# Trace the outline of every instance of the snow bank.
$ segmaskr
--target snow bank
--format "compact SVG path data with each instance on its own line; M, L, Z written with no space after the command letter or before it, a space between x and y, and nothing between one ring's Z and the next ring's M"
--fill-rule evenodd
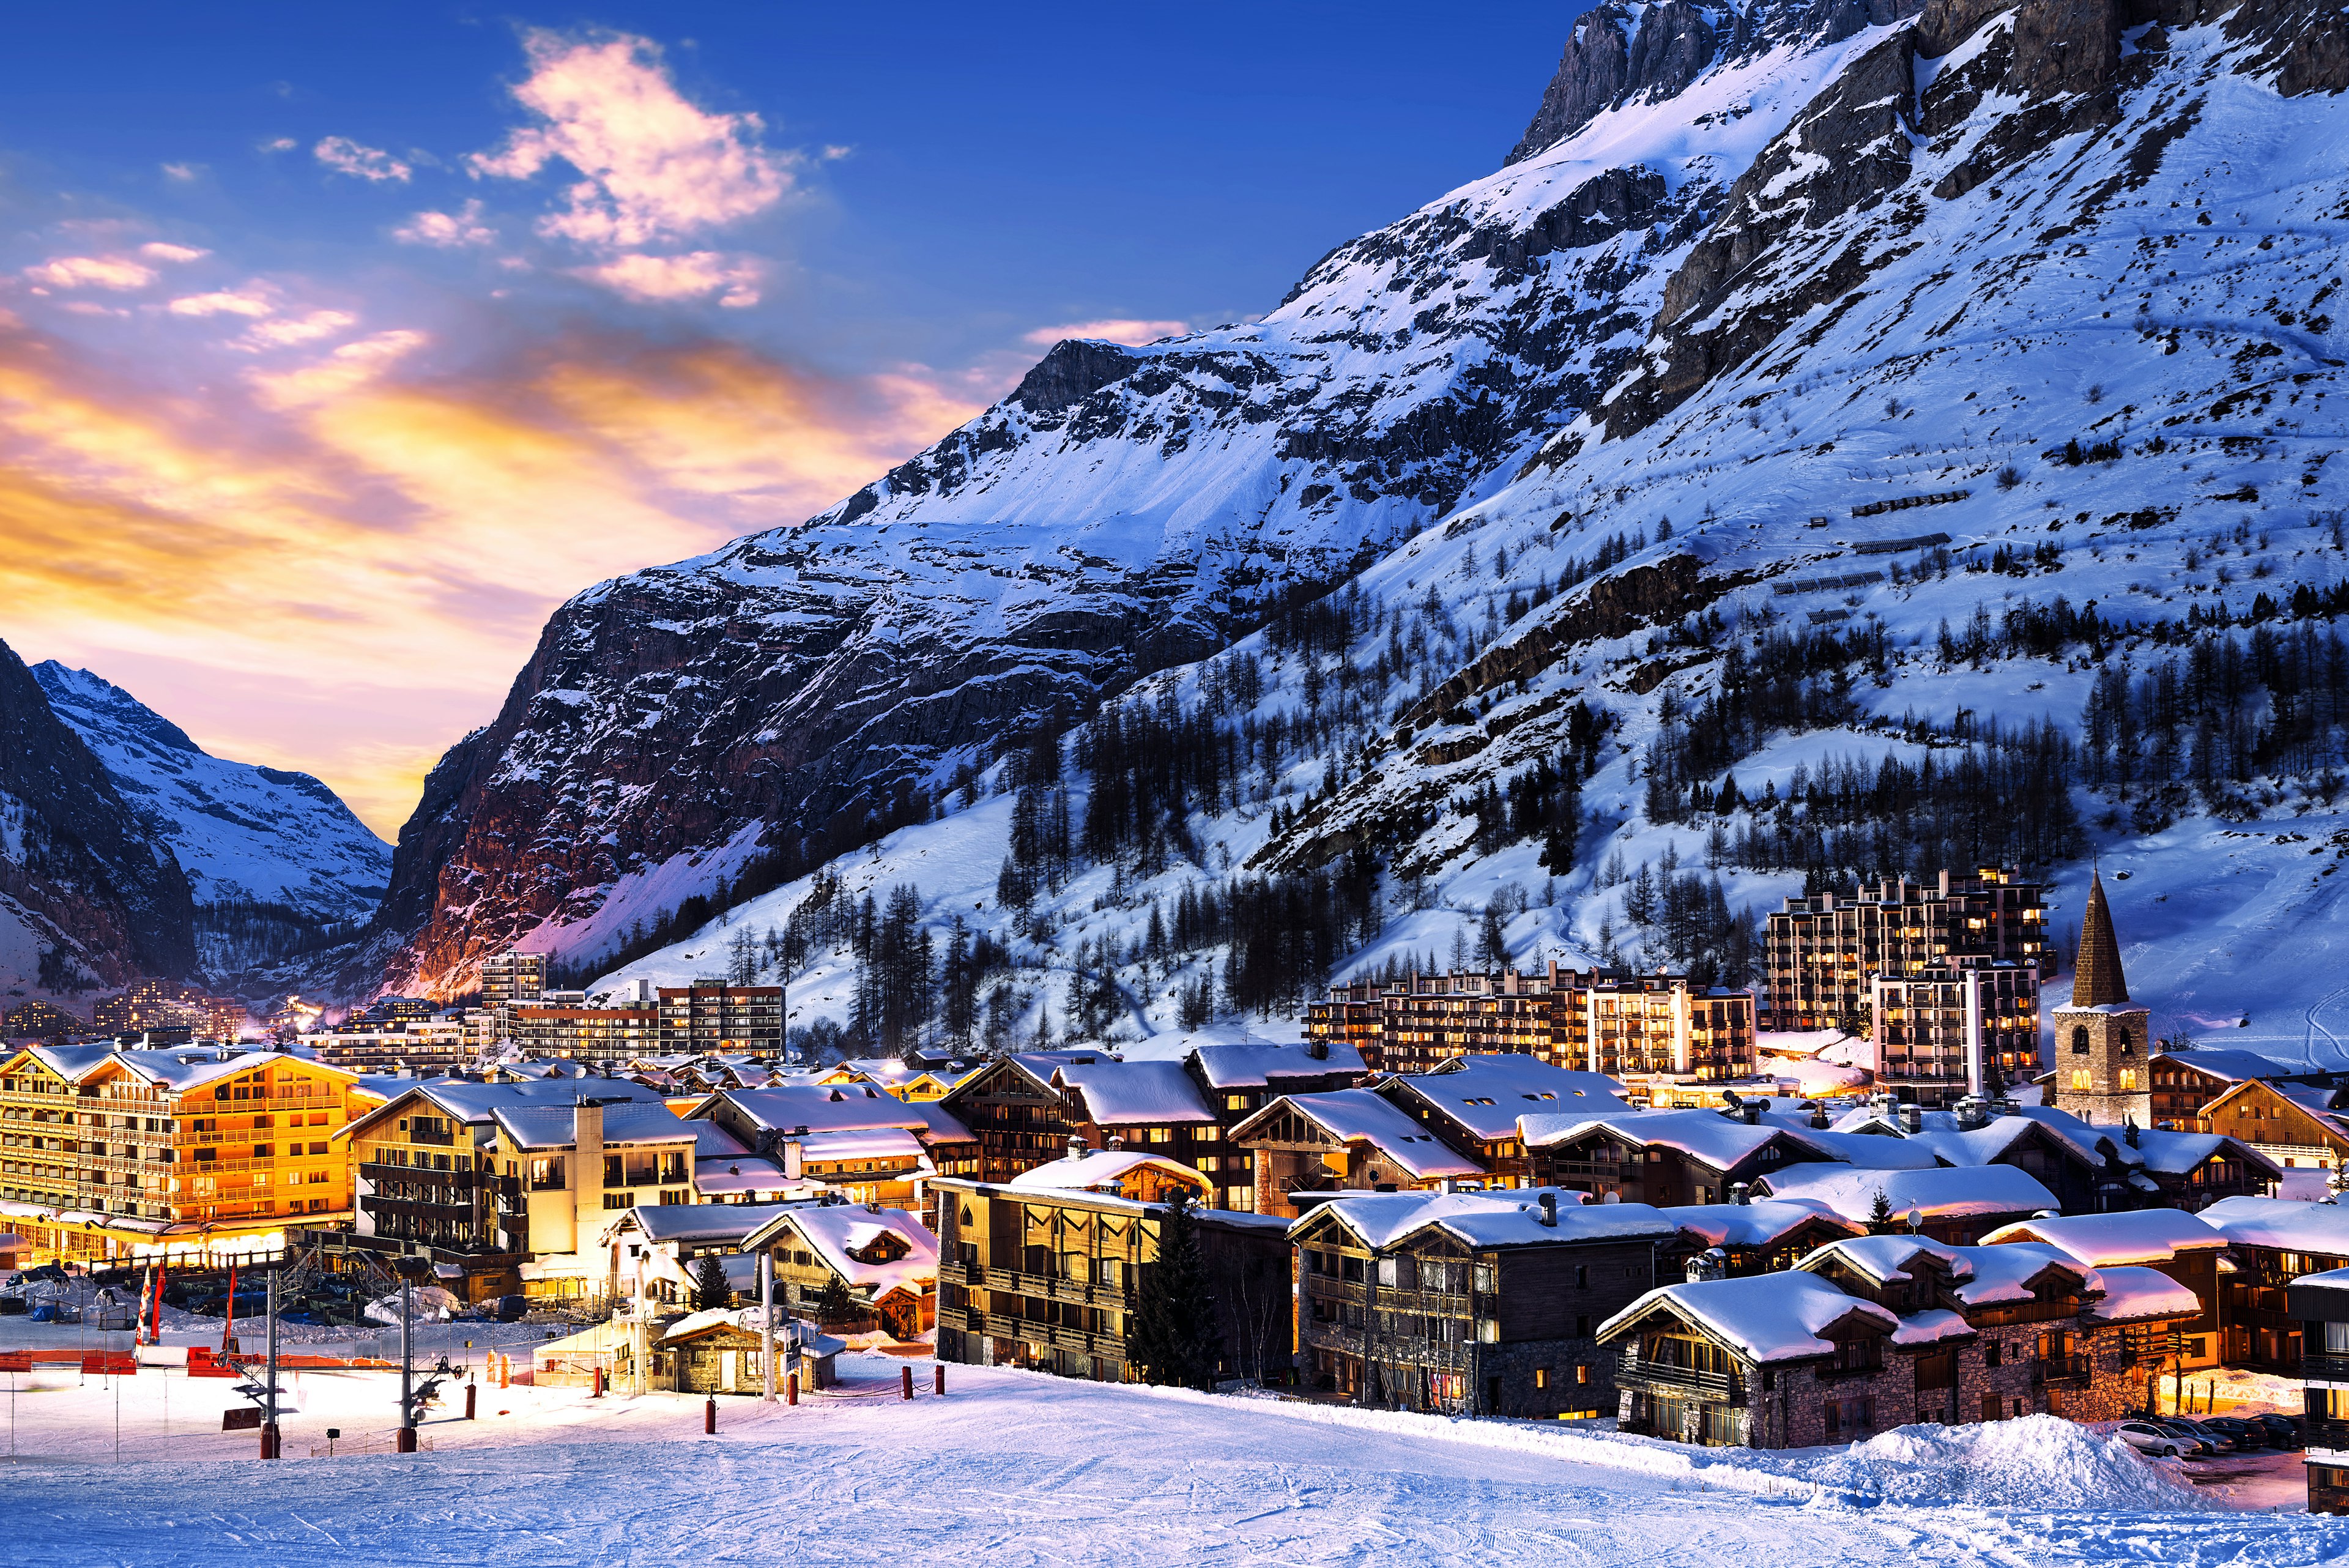
M2099 1435L2059 1417L2035 1415L2016 1419L1958 1427L1929 1425L1900 1428L1822 1457L1798 1459L1789 1474L1856 1497L1911 1505L1973 1504L1996 1508L2170 1510L2206 1507L2189 1486L2143 1459L2116 1438Z

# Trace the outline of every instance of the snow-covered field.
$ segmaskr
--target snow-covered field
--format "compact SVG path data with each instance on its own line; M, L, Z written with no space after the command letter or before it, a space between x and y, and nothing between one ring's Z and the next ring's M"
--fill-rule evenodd
M925 1364L911 1405L898 1399L895 1361L848 1355L842 1388L792 1407L721 1400L717 1437L701 1435L701 1400L678 1396L594 1398L582 1389L482 1388L477 1421L435 1416L429 1455L307 1458L332 1425L351 1439L379 1437L392 1423L388 1375L301 1376L283 1464L259 1471L253 1434L217 1431L230 1384L153 1374L10 1394L9 1440L24 1482L10 1492L11 1561L47 1563L660 1563L950 1562L1811 1564L2163 1563L2292 1568L2349 1557L2349 1520L2227 1511L2076 1428L2044 1417L1967 1429L1909 1428L1855 1448L1774 1456L1676 1447L1534 1424L1482 1422L1093 1385L1014 1371L950 1367L948 1396L933 1397Z

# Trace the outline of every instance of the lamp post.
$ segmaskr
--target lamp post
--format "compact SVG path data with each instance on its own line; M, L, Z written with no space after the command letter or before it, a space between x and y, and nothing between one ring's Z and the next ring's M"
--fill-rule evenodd
M430 1271L430 1260L405 1254L397 1260L396 1266L401 1281L400 1343L401 1361L400 1423L396 1440L396 1451L405 1454L418 1451L412 1357L413 1292L416 1282Z
M761 1248L760 1262L762 1316L761 1340L762 1347L762 1401L772 1404L776 1399L775 1331L775 1303L773 1253L771 1246Z

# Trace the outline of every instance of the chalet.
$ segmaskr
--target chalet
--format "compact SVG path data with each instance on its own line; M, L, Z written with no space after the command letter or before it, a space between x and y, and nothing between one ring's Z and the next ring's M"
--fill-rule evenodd
M2053 1206L2065 1212L2091 1212L2113 1205L2099 1199L2104 1183L2112 1179L2100 1131L2065 1112L2034 1106L1992 1116L1986 1102L1972 1099L1953 1111L1930 1111L1911 1104L1844 1118L1836 1130L1907 1141L1930 1153L1937 1164L1951 1168L2004 1166L2027 1173L2056 1199Z
M1222 1113L1208 1101L1183 1062L1099 1062L1066 1064L1055 1071L1051 1082L1063 1097L1062 1118L1071 1136L1099 1147L1120 1146L1170 1159L1206 1176L1215 1192L1207 1207L1247 1210L1254 1208L1250 1161L1236 1153L1226 1159Z
M1532 1178L1541 1183L1659 1207L1729 1202L1733 1187L1749 1187L1761 1176L1793 1164L1837 1159L1802 1131L1698 1109L1638 1112L1592 1117L1571 1114L1526 1114L1518 1117L1519 1137Z
M979 1139L940 1101L904 1102L869 1083L840 1085L792 1084L720 1093L688 1113L691 1119L715 1123L754 1154L777 1165L788 1179L818 1182L835 1188L851 1202L876 1202L919 1210L925 1206L924 1187L933 1175L974 1168L979 1160Z
M2210 1104L2245 1082L2262 1081L2280 1086L2323 1087L2337 1085L2340 1075L2282 1062L2240 1048L2199 1048L2156 1053L2149 1063L2152 1086L2152 1127L2165 1130L2205 1133L2236 1130L2214 1126L2207 1109Z
M2349 1210L2335 1205L2257 1197L2226 1199L2200 1211L2198 1217L2225 1238L2236 1270L2221 1279L2220 1319L2227 1342L2220 1358L2228 1364L2287 1374L2299 1372L2306 1347L2302 1322L2289 1308L2290 1282L2302 1275L2349 1267Z
M936 1105L968 1127L978 1146L972 1160L952 1172L988 1183L1007 1182L1018 1174L1060 1158L1073 1129L1068 1119L1068 1098L1053 1079L1062 1065L1088 1066L1116 1059L1105 1052L1021 1053L992 1062L960 1083Z
M2052 1249L2089 1268L2139 1266L2154 1269L2195 1293L2200 1309L2193 1319L2177 1324L2178 1366L2189 1369L2216 1366L2220 1362L2220 1258L2227 1245L2224 1236L2194 1215L2174 1210L2148 1209L2126 1211L2026 1220L1992 1231L1982 1238L1986 1246L2024 1241Z
M1279 1097L1233 1128L1230 1142L1236 1151L1250 1158L1257 1212L1290 1219L1328 1195L1344 1191L1428 1189L1466 1179L1483 1181L1485 1167L1458 1150L1372 1089L1359 1088Z
M1959 1423L2048 1412L2078 1419L2110 1419L2141 1398L2163 1358L2170 1323L2198 1310L2191 1293L2150 1269L2093 1270L2040 1247L1946 1248L1914 1235L1853 1238L1819 1250L1792 1272L1688 1282L1653 1291L1600 1328L1601 1342L1617 1348L1621 1427L1694 1443L1782 1448L1848 1441L1913 1421Z
M2335 1170L2349 1163L2349 1117L2333 1109L2344 1092L2329 1088L2277 1084L2260 1079L2244 1079L2212 1099L2206 1106L2201 1119L2209 1131L2229 1136L2282 1167Z
M1789 1200L1763 1199L1662 1208L1679 1228L1678 1237L1665 1251L1661 1272L1665 1278L1679 1277L1692 1260L1706 1259L1706 1272L1723 1277L1739 1277L1789 1269L1817 1250L1835 1241L1868 1233L1864 1225L1840 1218L1818 1204Z
M1568 1069L1528 1056L1511 1054L1455 1055L1426 1073L1382 1078L1371 1087L1407 1115L1437 1132L1447 1144L1477 1160L1487 1173L1487 1186L1521 1187L1531 1184L1530 1168L1517 1122L1523 1115L1600 1115L1630 1113L1618 1081L1602 1074Z
M1003 1184L940 1180L938 1359L977 1365L1016 1365L1092 1380L1129 1381L1139 1374L1126 1360L1126 1336L1152 1269L1174 1192L1201 1199L1216 1189L1203 1174L1141 1151L1078 1151ZM1278 1382L1289 1377L1293 1348L1288 1250L1282 1221L1250 1213L1195 1208L1189 1214L1215 1303L1218 1376Z
M1347 1194L1318 1206L1288 1227L1299 1258L1299 1331L1304 1371L1317 1386L1372 1405L1458 1415L1547 1417L1595 1416L1613 1407L1613 1387L1595 1334L1596 1326L1653 1286L1657 1249L1678 1233L1670 1217L1646 1204L1583 1202L1583 1194L1543 1189L1501 1193Z
M936 1323L939 1255L938 1239L913 1213L878 1206L825 1202L788 1207L746 1235L740 1248L747 1256L764 1251L773 1258L778 1305L811 1319L819 1319L821 1303L836 1283L846 1295L853 1317L875 1319L901 1339L912 1339Z
M693 1304L700 1286L698 1269L702 1258L716 1255L726 1271L729 1285L740 1296L756 1297L756 1259L744 1251L745 1240L798 1205L641 1205L618 1215L600 1228L595 1244L603 1251L603 1274L609 1294L634 1302L640 1316Z
M2006 1166L1878 1170L1820 1164L1787 1167L1759 1179L1757 1189L1771 1198L1815 1200L1845 1220L1862 1224L1877 1222L1880 1198L1892 1223L1905 1229L1914 1215L1923 1234L1948 1245L1966 1245L1992 1229L2056 1210L2054 1196L2026 1172Z
M2131 1128L2101 1137L2101 1146L2108 1159L2108 1191L2116 1185L2116 1206L2199 1210L2224 1199L2238 1196L2269 1197L2283 1178L2279 1162L2231 1137L2221 1134Z
M1281 1095L1330 1092L1359 1085L1367 1075L1361 1053L1347 1044L1294 1045L1251 1043L1197 1045L1185 1059L1185 1064L1229 1130Z
M2287 1288L2289 1314L2301 1324L2306 1349L2302 1366L2305 1420L2303 1460L2306 1469L2309 1512L2333 1514L2349 1513L2349 1270L2333 1269L2292 1278Z

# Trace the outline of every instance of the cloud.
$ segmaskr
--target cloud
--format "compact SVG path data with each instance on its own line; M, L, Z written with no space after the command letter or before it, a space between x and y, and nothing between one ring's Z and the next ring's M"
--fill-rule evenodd
M254 372L250 377L265 405L283 410L344 396L378 379L395 364L426 344L426 334L406 328L381 332L335 349L323 359L289 371Z
M5 323L0 336L0 601L10 605L8 641L29 657L59 657L122 682L220 753L320 774L387 836L398 830L432 760L464 727L491 718L556 602L597 580L812 514L975 412L978 402L920 369L851 379L817 376L738 347L608 336L546 344L527 359L428 379L422 332L378 332L275 373L180 382L157 360L129 380L65 341ZM256 327L315 319L288 311Z
M153 259L174 263L188 263L206 256L212 254L207 250L162 242L150 242L140 246L140 254Z
M1047 348L1067 338L1104 340L1130 347L1138 347L1165 337L1178 336L1188 330L1187 323L1180 320L1152 320L1112 318L1040 327L1023 335L1023 341Z
M168 308L171 315L198 317L223 315L234 315L251 317L265 317L274 313L274 306L256 292L218 291L177 298L170 302Z
M328 169L372 182L406 182L411 178L411 167L384 151L367 147L347 138L331 136L321 140L313 150L316 159Z
M57 288L73 288L87 286L123 291L140 289L154 282L158 275L150 268L119 256L70 256L56 258L24 269L25 275L36 283Z
M758 304L762 268L752 259L708 252L697 252L680 255L657 256L639 254L624 254L606 264L575 270L575 275L595 281L631 299L646 302L693 299L717 294L721 306L742 307Z
M296 140L290 137L280 137L263 141L258 150L266 152L277 152L294 151L298 145Z
M203 165L189 162L174 161L160 164L161 171L168 179L179 182L191 182L200 177L203 170Z
M480 222L483 203L477 200L468 201L456 213L430 211L416 213L409 223L393 231L393 237L400 242L450 248L494 244L497 236L494 231Z
M467 160L475 176L528 180L552 162L565 163L582 177L565 191L565 206L539 221L542 234L596 247L626 248L673 241L693 233L747 218L775 205L792 186L791 157L759 146L761 123L756 115L704 112L678 93L656 44L638 36L601 34L578 38L539 29L524 36L532 73L513 90L515 98L545 123L513 131L502 150Z
M292 346L332 336L356 325L357 317L350 313L330 309L317 309L299 317L257 321L235 342L234 347L255 350Z

